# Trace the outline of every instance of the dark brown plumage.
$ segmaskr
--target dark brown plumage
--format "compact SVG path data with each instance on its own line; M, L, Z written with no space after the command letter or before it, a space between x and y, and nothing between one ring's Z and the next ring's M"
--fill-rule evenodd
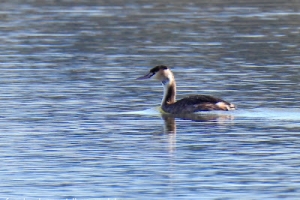
M201 111L223 110L230 110L225 106L230 106L231 104L221 99L206 95L192 95L194 96L189 96L177 101L172 104L167 103L169 102L165 102L162 106L162 108L165 112L174 114L185 113L191 113ZM219 103L223 103L226 105L222 107L223 106Z

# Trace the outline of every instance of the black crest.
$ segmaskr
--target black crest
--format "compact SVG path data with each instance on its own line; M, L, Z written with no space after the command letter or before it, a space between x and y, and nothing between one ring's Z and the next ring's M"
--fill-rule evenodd
M160 70L163 69L164 70L168 69L168 67L163 65L158 65L160 66L157 66L151 69L150 72L154 74Z

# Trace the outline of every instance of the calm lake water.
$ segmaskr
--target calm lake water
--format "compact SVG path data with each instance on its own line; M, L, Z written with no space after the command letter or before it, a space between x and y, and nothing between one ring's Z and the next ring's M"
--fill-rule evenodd
M157 1L67 1L31 1L27 3L18 0L1 2L0 13L1 24L0 35L0 104L1 108L0 119L0 199L122 199L126 198L143 199L300 199L300 92L299 88L300 46L300 3L296 1L243 1L234 3L230 1ZM220 97L237 105L238 111L203 113L191 116L163 116L157 111L162 95L161 83L153 81L135 81L136 77L146 74L150 68L161 64L170 66L176 76L179 98L189 94L207 94Z

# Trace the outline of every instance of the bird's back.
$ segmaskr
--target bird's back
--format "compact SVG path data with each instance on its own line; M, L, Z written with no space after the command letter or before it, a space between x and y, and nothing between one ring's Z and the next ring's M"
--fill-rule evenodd
M234 105L219 98L214 97L207 95L194 95L187 97L180 100L174 103L170 104L166 104L162 106L162 109L166 112L175 114L184 113L191 113L201 111L222 110L232 110L234 109Z

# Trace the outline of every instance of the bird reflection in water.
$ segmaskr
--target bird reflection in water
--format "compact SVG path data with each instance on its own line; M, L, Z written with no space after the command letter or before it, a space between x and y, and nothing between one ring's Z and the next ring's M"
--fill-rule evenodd
M231 121L235 118L234 117L233 115L226 114L219 115L221 114L202 114L204 115L198 114L193 114L195 113L191 114L161 114L161 116L164 121L164 133L168 134L169 147L169 151L172 152L176 149L176 136L177 130L176 123L176 119L187 120L188 120L201 123L202 122L211 122L218 125L221 125Z
M230 121L234 119L234 116L230 115L226 115L210 114L201 115L199 114L180 114L176 115L172 114L163 114L161 115L164 122L164 132L170 134L176 134L176 123L175 119L190 120L196 122L211 122L219 124L224 124L225 122L230 120Z

